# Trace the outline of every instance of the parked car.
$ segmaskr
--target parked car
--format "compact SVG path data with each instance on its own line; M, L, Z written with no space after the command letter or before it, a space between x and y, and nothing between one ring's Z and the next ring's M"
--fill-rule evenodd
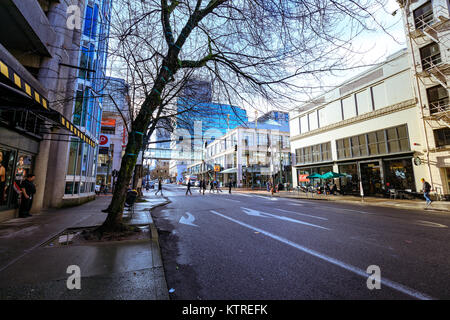
M150 189L154 189L155 185L156 184L152 181L149 181L147 184Z
M200 185L200 181L195 181L194 185L195 187L199 187Z

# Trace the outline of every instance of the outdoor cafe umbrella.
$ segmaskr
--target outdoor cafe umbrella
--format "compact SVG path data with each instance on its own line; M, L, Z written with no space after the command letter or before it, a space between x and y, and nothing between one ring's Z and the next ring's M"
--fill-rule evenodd
M306 177L308 179L312 179L323 178L322 175L318 174L319 173L315 173Z
M335 178L344 177L347 175L343 174L337 173L330 171L326 173L321 176L322 179L331 179Z

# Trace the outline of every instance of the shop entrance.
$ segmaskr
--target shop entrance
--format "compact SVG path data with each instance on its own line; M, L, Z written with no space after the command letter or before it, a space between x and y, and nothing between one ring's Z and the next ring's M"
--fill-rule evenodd
M374 195L383 193L382 186L381 172L380 165L379 161L374 161L370 162L360 163L360 170L362 185L363 185L364 195Z

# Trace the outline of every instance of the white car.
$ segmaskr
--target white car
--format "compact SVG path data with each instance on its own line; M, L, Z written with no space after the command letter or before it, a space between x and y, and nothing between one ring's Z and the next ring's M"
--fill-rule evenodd
M200 181L196 181L194 184L195 187L199 187L200 185Z

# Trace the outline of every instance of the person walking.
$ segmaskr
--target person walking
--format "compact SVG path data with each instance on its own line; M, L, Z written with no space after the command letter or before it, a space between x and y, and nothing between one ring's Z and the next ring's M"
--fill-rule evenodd
M214 182L212 179L210 182L210 193L214 191Z
M217 191L218 194L220 190L221 193L222 191L220 188L220 182L219 181L215 181L214 184L215 184L215 188Z
M231 180L230 179L229 186L229 194L231 194L232 184L233 186L233 181Z
M207 187L206 184L206 180L202 180L202 186L203 194L204 196Z
M203 181L201 180L199 180L199 193L202 193L203 185Z
M192 196L191 187L191 183L189 178L187 185L187 188L186 195L188 195L188 191Z
M158 189L155 193L156 196L159 192L161 192L161 196L163 196L162 187L162 181L160 178L158 181Z
M21 188L22 194L20 206L19 211L19 217L23 218L32 216L29 212L32 206L32 203L33 197L36 192L36 188L33 182L35 178L35 174L28 174L26 178L21 184Z
M421 181L423 185L422 188L423 193L424 191L424 197L426 200L426 208L430 206L432 202L429 196L430 196L431 186L423 177L421 180Z

